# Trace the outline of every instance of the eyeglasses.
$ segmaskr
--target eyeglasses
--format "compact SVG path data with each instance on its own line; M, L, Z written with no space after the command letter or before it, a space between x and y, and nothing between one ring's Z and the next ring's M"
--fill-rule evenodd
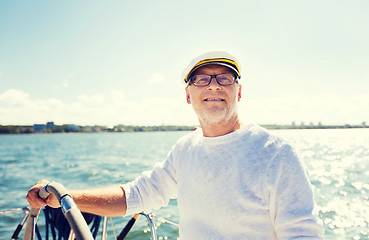
M204 86L208 86L211 82L212 79L215 78L218 84L222 86L226 86L231 85L235 82L237 82L237 76L234 75L234 74L228 73L230 74L225 74L209 75L203 74L199 75L195 75L191 77L190 76L190 81L187 83L190 84L191 82L196 86L202 87Z

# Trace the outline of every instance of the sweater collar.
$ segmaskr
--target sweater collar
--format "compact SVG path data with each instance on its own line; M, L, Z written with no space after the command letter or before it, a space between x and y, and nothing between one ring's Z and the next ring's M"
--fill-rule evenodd
M209 145L217 145L221 144L230 143L238 140L239 136L243 135L246 132L252 127L255 126L252 124L247 125L241 126L241 128L228 134L216 137L207 137L203 136L202 130L201 128L197 129L199 135L204 144Z

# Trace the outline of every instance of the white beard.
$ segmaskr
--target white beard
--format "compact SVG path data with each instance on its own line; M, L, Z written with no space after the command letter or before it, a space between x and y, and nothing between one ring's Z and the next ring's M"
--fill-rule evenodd
M214 107L215 108L205 109L203 110L200 118L201 118L200 121L201 121L208 124L216 124L226 120L227 112L228 112L226 107L222 109Z

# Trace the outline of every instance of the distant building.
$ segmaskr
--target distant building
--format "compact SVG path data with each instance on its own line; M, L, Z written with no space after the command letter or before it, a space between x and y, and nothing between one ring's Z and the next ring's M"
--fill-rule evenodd
M47 122L46 127L46 128L51 129L55 129L56 127L54 123L55 122Z
M34 133L43 133L45 129L46 125L45 127L45 124L34 124L33 127Z

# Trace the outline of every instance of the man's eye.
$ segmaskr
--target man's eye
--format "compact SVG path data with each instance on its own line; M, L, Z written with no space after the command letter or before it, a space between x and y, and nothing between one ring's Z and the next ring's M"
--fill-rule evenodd
M232 75L228 74L223 74L225 75L218 75L217 79L221 81L233 81L233 79L234 79Z
M200 76L196 76L195 81L198 82L207 82L208 81L208 77L207 76L203 76L199 75Z

